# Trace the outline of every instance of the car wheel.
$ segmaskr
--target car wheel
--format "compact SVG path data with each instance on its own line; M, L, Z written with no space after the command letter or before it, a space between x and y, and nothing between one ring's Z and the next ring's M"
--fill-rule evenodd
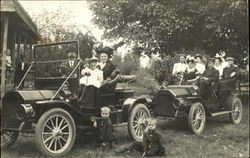
M231 122L234 124L239 124L241 122L243 114L243 107L241 101L238 97L230 97L227 102L228 106L231 107L232 112L229 114Z
M128 122L128 132L131 137L135 140L141 142L142 142L143 138L143 136L146 126L146 119L150 118L151 117L150 113L148 109L145 104L139 103L134 106L129 115Z
M19 133L15 131L11 131L1 130L1 149L7 149L11 147L16 141L18 137L18 135Z
M54 109L49 110L42 115L38 121L37 125L36 126L35 135L36 145L38 149L39 150L44 154L51 157L54 156L62 156L67 154L71 149L75 141L76 133L76 126L74 121L71 115L66 111L62 109L58 108L54 108Z
M204 130L206 117L204 108L202 104L198 102L199 103L194 103L191 107L189 111L188 123L189 127L192 131L194 133L198 135L202 133L203 131Z

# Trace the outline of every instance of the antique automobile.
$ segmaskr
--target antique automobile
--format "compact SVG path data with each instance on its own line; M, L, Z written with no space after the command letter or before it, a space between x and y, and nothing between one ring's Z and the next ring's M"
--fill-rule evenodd
M25 75L27 75L29 70L34 70L34 89L20 90L18 89L7 92L4 97L2 102L1 129L1 149L5 149L11 147L17 139L20 132L25 133L34 133L35 141L37 149L46 156L62 156L66 154L71 150L79 131L87 127L91 128L93 123L90 118L95 114L92 110L81 111L77 102L77 96L74 95L77 90L81 68L81 63L79 51L79 45L77 41L70 41L65 42L34 45L34 54L35 60L34 64L30 67ZM146 96L134 97L134 92L126 85L135 80L135 76L121 76L122 87L117 87L115 93L101 94L101 101L104 106L112 105L111 114L111 119L114 125L128 122L128 133L135 139L141 141L144 128L145 119L151 116L147 107L150 100ZM72 52L74 59L76 63L72 70L63 64L67 62L67 52Z
M239 124L241 121L243 113L243 109L241 101L236 91L232 92L228 92L228 94L224 97L218 97L218 92L211 88L211 95L208 101L204 101L199 94L199 88L196 84L186 85L182 85L182 82L180 82L179 85L170 85L165 88L158 91L152 99L151 108L153 112L153 116L158 117L184 118L187 118L189 127L193 133L198 135L202 133L205 127L206 117L213 116L228 114L232 123L235 124Z

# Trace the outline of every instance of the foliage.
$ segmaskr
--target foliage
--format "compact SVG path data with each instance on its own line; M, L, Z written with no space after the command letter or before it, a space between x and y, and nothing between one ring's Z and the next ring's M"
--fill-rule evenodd
M38 28L38 32L40 37L40 43L57 42L65 41L78 40L79 42L79 49L81 58L84 59L91 56L92 54L92 48L95 41L95 39L91 33L88 30L87 33L83 33L79 28L80 27L72 23L68 22L71 17L70 18L70 13L66 12L64 12L62 8L57 9L59 10L53 11L44 10L39 14L35 14L31 16L33 19Z
M112 62L116 65L117 65L120 70L121 74L125 75L129 75L133 74L133 72L137 71L139 69L140 65L139 65L140 63L138 58L134 56L130 53L127 53L123 58L119 55L114 55Z
M132 85L138 89L139 92L136 92L136 94L143 95L143 94L145 95L146 94L153 95L158 91L160 87L156 80L155 79L151 74L149 70L144 68L141 68L139 69L132 74L135 74L136 76L136 82ZM140 88L139 90L138 88L139 86ZM142 90L143 88L144 90L144 91Z
M93 22L101 28L105 29L104 36L109 39L117 39L121 37L127 42L134 42L136 45L136 49L148 55L159 53L163 57L172 54L182 48L193 50L196 48L204 49L207 54L215 55L220 50L224 50L230 55L235 55L235 57L240 58L247 55L248 49L247 0L214 0L210 1L206 0L150 0L105 0L93 1L89 0L90 8L94 14Z

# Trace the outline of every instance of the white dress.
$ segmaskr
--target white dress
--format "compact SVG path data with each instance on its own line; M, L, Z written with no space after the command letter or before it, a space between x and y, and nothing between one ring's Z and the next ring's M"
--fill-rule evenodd
M214 64L214 68L219 71L219 77L221 78L223 74L224 66L223 65L215 66Z
M205 65L200 63L196 63L196 67L195 68L197 69L198 73L203 74L205 70Z
M173 69L172 75L177 74L179 72L185 72L186 68L187 70L187 65L184 63L175 63Z
M87 72L90 73L90 76L86 76L86 75L82 77L81 76L80 83L81 84L82 84L86 86L92 85L96 87L96 88L100 88L101 85L103 81L103 71L98 69L99 68L94 68L96 69L92 70L87 67L81 71L81 75L82 73L83 75Z

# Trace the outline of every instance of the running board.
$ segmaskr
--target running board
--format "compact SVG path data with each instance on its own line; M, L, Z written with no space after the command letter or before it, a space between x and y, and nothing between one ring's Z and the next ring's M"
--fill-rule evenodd
M220 111L222 112L217 112L211 113L211 116L216 116L220 115L227 114L231 113L233 111Z

